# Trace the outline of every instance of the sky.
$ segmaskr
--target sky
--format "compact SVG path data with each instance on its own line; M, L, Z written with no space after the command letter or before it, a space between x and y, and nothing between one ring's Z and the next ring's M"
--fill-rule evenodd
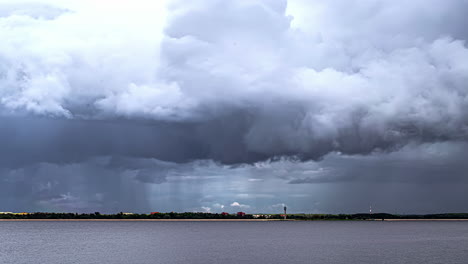
M468 2L464 0L206 0L131 0L0 0L0 211L95 212L131 212L172 211L280 213L284 205L294 213L359 213L368 211L394 213L427 213L468 212L468 55L466 17Z

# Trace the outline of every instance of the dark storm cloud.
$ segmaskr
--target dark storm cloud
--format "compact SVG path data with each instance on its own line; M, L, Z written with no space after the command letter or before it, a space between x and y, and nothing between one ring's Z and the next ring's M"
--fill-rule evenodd
M132 32L134 39L117 33L113 42L95 35L110 29L114 25L102 25L81 36L93 40L92 48L83 41L75 42L69 31L81 34L88 25L70 24L84 18L89 7L85 4L71 6L76 9L49 21L30 20L27 24L14 24L18 16L7 15L3 20L13 23L3 31L3 38L13 41L2 44L4 52L0 55L1 81L1 105L5 116L12 113L52 116L60 119L50 120L6 121L4 135L5 151L19 150L17 155L3 161L11 165L36 161L55 162L79 160L91 156L109 155L154 158L168 161L183 162L198 159L212 159L226 163L253 162L283 155L295 156L302 160L317 159L330 152L339 151L348 154L367 154L377 150L393 151L411 142L435 142L467 139L468 103L466 90L468 50L460 39L461 10L467 9L464 1L434 2L432 7L421 0L401 8L398 1L385 1L373 4L315 1L308 4L300 1L271 1L229 2L215 0L190 2L171 1L165 21L163 8L151 6L151 10L159 12L162 16L151 20L132 19L122 32ZM133 28L149 21L161 31L148 37L145 28ZM109 18L118 23L117 15L134 16L119 9L110 11ZM316 16L303 17L301 8L315 10ZM14 40L22 45L12 50ZM35 17L28 13L19 17ZM130 50L137 52L130 57Z
M48 163L40 163L17 169L2 169L0 173L1 177L0 192L2 210L13 211L50 211L73 212L91 212L98 211L111 212L132 210L137 211L143 211L148 210L147 198L144 192L139 191L142 187L125 171L114 168L108 166L108 157L90 159L81 163L72 163L59 165Z
M0 142L2 146L0 154L3 158L0 162L1 166L13 168L40 162L60 163L81 162L91 157L102 156L145 158L153 158L170 162L183 163L200 159L211 159L228 164L257 162L268 158L289 155L301 160L316 159L332 151L340 151L345 154L368 154L377 149L394 150L412 140L420 143L440 140L459 139L461 137L440 137L430 134L432 129L418 131L414 128L403 128L410 132L393 130L397 135L381 135L371 129L360 132L358 127L351 131L341 131L337 140L325 139L313 141L302 135L294 119L298 114L291 110L285 113L280 111L275 118L259 117L254 113L234 113L221 118L203 122L181 123L146 121L112 120L106 121L49 119L45 118L5 117L1 119Z
M466 142L454 142L450 143L444 143L413 145L409 145L397 151L390 153L375 153L365 156L360 155L354 156L349 156L337 154L331 154L327 156L316 165L321 169L314 170L310 175L302 173L296 173L282 176L292 184L311 184L349 182L374 183L394 183L427 184L459 183L468 184L468 179L466 173L468 166L464 160L468 150L468 146Z
M79 162L95 156L115 156L147 158L154 158L167 161L178 162L185 162L197 159L216 159L226 162L249 161L250 155L255 156L247 151L245 145L238 143L243 128L235 125L245 125L243 120L232 119L218 120L203 124L191 123L176 123L118 120L104 121L49 119L45 118L5 117L1 121L0 142L2 146L0 154L3 158L0 162L1 166L20 167L31 163L44 162L60 163Z

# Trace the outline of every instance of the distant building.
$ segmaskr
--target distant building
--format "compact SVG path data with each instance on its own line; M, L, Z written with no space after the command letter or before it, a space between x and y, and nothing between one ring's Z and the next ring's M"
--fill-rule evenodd
M134 213L126 213L124 212L121 214L126 215L134 215Z
M226 216L230 214L226 212L222 212L221 215Z
M271 215L261 214L257 214L253 215L253 218L262 218L266 219L271 218Z
M149 214L153 215L156 214L160 214L160 212L152 212Z
M12 212L0 212L0 214L15 214Z
M246 213L244 212L239 212L238 211L237 216L241 216L242 217L246 215Z

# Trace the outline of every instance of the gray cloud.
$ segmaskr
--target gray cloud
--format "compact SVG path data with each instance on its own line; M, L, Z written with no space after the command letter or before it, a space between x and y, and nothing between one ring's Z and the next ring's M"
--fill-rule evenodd
M167 25L129 60L129 51L139 47L135 39L118 34L111 44L97 36L93 49L69 43L65 38L67 33L82 30L81 26L68 27L67 20L79 21L85 13L83 7L47 22L33 20L26 26L7 28L5 38L10 39L21 33L21 45L14 54L8 53L14 43L3 44L1 105L4 113L23 112L76 119L146 119L159 130L161 122L174 127L173 131L187 128L186 136L202 153L189 147L188 153L180 155L182 145L165 140L174 152L172 160L210 158L230 163L250 162L281 155L296 155L306 159L316 159L334 150L350 154L369 153L377 149L394 149L413 141L428 142L466 139L467 119L466 90L468 51L462 42L458 19L441 22L440 17L448 16L452 10L466 10L464 1L449 1L429 7L426 12L420 12L421 1L402 10L395 0L346 10L343 1L303 3L299 1L281 1L260 1L236 3L221 1L195 1L189 5L176 1L169 6ZM297 5L318 10L310 24L304 23ZM89 31L89 36L111 29L103 26ZM44 46L55 38L62 40L56 48ZM34 41L30 39L32 32L39 32L44 36ZM156 25L164 24L158 19L149 20ZM134 33L141 37L148 32L142 30ZM13 20L15 16L6 16L5 21Z
M424 213L444 211L450 212L463 211L468 187L468 179L465 174L467 167L463 158L466 154L466 143L439 143L412 146L390 153L375 153L370 156L355 155L351 156L335 153L329 154L319 161L302 162L296 159L285 158L241 165L229 166L207 160L184 163L173 163L150 159L111 157L96 157L85 161L59 165L48 163L41 163L17 169L1 169L1 205L4 210L41 211L115 212L124 211L144 212L153 211L201 211L209 208L213 212L244 210L250 212L278 212L272 205L285 203L294 212L364 212L370 203L381 211L407 213L417 212Z
M59 16L69 11L68 10L44 4L29 2L14 2L10 3L6 3L1 5L0 10L0 17L10 17L14 16L23 17L29 17L35 19L41 19L50 20L55 19Z
M143 188L123 171L116 168L108 167L109 158L94 158L85 162L59 165L48 163L40 163L23 167L19 169L4 169L0 170L1 180L0 189L2 200L0 207L13 211L49 211L72 212L87 212L102 211L111 212L133 210L137 211L148 210L148 206L146 194L138 191Z
M373 155L363 156L364 155L351 156L332 154L328 155L320 162L316 164L315 170L308 170L300 169L282 177L287 180L292 184L301 184L308 183L312 184L345 182L389 183L402 183L419 184L468 183L465 172L468 168L463 159L467 152L468 146L465 142L456 142L452 143L443 143L416 145L410 145L391 153L373 153Z

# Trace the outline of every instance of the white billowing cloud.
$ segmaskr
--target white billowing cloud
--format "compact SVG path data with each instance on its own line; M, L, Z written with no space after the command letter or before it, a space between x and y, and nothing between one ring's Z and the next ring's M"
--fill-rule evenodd
M118 94L114 94L107 97L96 102L97 106L107 112L123 116L132 116L136 114L165 118L190 118L189 110L196 106L195 100L184 96L176 83L168 84L162 84L158 87L153 87L146 85L138 86L133 83L129 85L128 90ZM155 102L160 102L159 104L155 104Z
M159 85L169 87L166 96L173 91L177 97L177 91L171 84L159 83L154 76L159 60L159 46L162 39L165 16L164 1L98 1L60 1L42 0L32 5L26 1L20 5L13 1L0 4L0 10L5 6L12 10L0 18L0 37L3 41L0 45L0 102L7 111L25 111L37 114L73 117L106 105L106 100L116 100L126 96L131 101L120 108L123 115L134 109L129 105L132 101L147 95L157 104L156 100L165 101L158 96ZM64 10L52 18L46 18L42 14L47 7L53 10ZM22 10L26 7L39 6L43 7L39 11L31 7L28 12L15 12L14 8ZM133 94L136 86L142 87L142 94ZM144 91L147 85L154 86L155 91ZM149 109L141 109L136 112L145 114ZM159 111L153 110L153 114L157 115Z
M261 182L264 180L262 179L251 178L247 180L249 181L247 182Z
M256 199L263 198L270 199L276 197L272 194L258 193L241 193L236 195L236 198L243 199Z
M279 203L277 204L271 205L272 208L279 208L283 209L286 205L283 203Z
M209 207L202 206L201 208L203 212L208 213L212 212L211 211L211 208Z
M214 205L213 203L213 207L219 209L224 209L225 207L225 205L219 203L215 203Z
M250 206L245 204L241 204L237 202L234 202L229 205L232 207L246 208L250 208Z
M249 151L264 154L303 153L313 149L322 154L334 150L351 153L383 148L408 137L423 141L466 138L468 105L467 89L468 77L468 50L464 44L468 33L461 25L468 6L464 0L435 1L407 1L283 0L228 1L216 0L176 1L67 1L39 0L33 5L25 1L2 1L0 10L0 106L3 113L20 112L71 118L145 118L169 121L190 122L219 117L234 109L249 112L253 121L241 139Z

